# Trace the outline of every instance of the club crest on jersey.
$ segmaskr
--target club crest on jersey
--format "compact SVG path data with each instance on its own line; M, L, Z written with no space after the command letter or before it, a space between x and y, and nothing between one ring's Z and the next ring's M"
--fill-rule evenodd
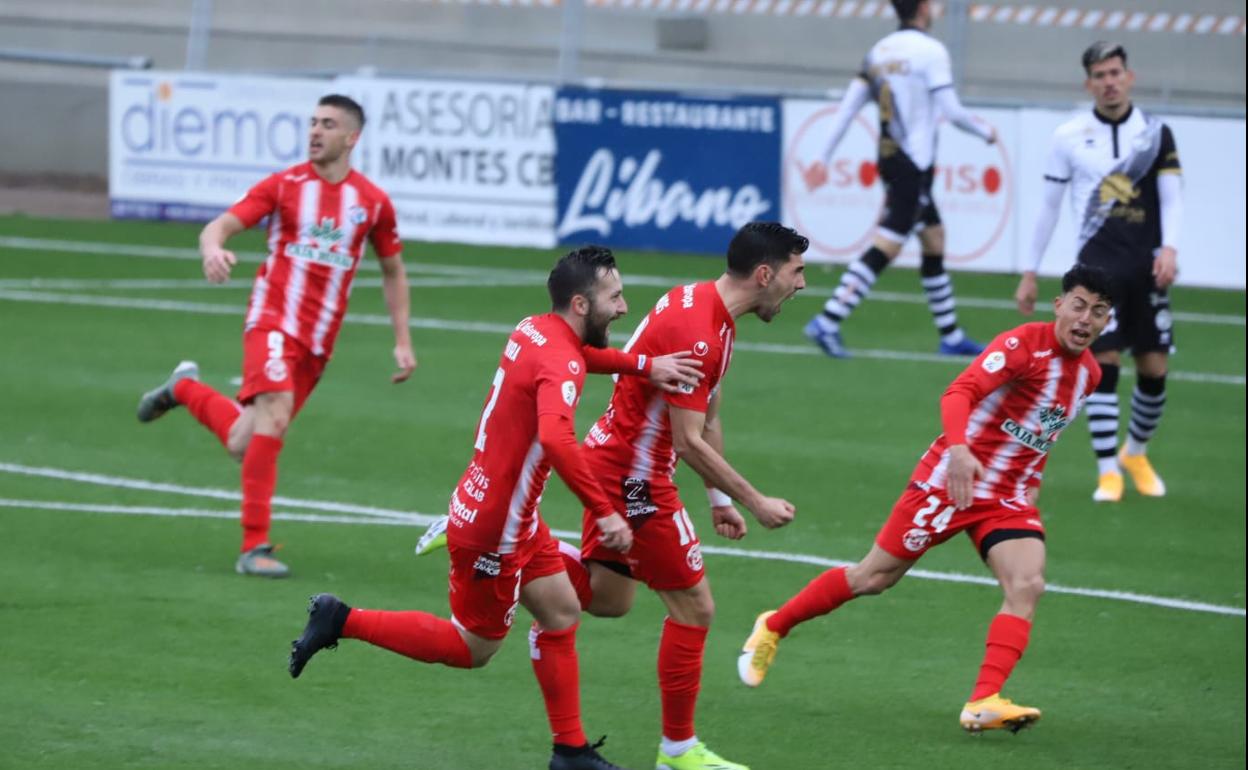
M709 353L709 345L703 341L697 341L693 347L693 352L699 357L704 357Z
M690 570L694 572L698 572L702 570L704 565L703 556L698 543L694 543L689 549L686 554L686 563Z
M575 383L571 381L566 381L561 384L562 397L566 404L570 407L575 405L578 395Z
M347 220L351 223L357 225L362 224L367 221L367 211L365 208L358 206L352 206L348 211Z
M287 379L288 375L288 369L284 360L279 358L274 358L266 361L264 368L265 375L271 382L281 382Z
M931 534L925 530L920 528L912 528L905 533L902 541L904 546L908 551L915 552L922 551L929 543L931 539Z
M1001 351L995 351L991 353L982 361L981 366L985 371L991 374L998 372L1005 366L1006 358L1005 353Z
M1018 337L1010 336L1005 342L1005 347L1010 350L1014 350L1017 349L1020 343Z
M573 360L568 362L568 369L571 374L576 375L580 374L581 370L581 366L579 362Z

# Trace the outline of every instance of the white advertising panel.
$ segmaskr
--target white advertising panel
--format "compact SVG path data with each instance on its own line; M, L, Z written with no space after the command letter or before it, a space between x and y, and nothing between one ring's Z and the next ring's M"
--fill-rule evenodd
M204 220L212 217L229 206L266 175L306 159L308 121L318 98L329 91L328 81L194 73L113 71L111 78L109 119L110 127L109 189L113 217L124 218Z
M401 236L406 239L519 246L552 247L555 243L554 137L551 125L552 87L541 85L504 84L439 80L405 80L341 78L334 87L360 101L369 118L354 162L358 168L390 195L395 204Z
M878 123L874 105L868 105L859 114L831 158L828 183L815 190L807 189L800 170L824 156L837 105L832 102L790 99L784 103L785 140L782 175L785 221L811 238L810 261L847 262L856 257L870 244L885 199L876 166ZM1011 138L1018 132L1018 113L1008 110L975 110L976 114L995 127L1003 140L991 145L946 125L941 131L932 191L946 229L946 262L955 268L985 271L1012 271L1017 238L1014 211L1017 184ZM918 264L918 242L912 238L902 253L900 264Z

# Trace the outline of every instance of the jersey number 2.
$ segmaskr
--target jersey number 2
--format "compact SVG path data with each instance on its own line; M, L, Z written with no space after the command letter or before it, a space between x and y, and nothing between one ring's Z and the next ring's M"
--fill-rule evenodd
M933 495L927 498L927 505L915 513L913 521L916 527L927 528L928 524L928 517L935 513L942 503L941 499ZM931 529L936 533L941 533L947 528L956 510L956 506L950 504L931 520Z

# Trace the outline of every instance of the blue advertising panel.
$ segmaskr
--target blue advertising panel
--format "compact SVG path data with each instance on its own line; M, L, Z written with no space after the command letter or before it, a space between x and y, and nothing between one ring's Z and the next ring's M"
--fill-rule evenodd
M722 253L736 229L751 220L779 219L781 134L780 100L772 98L706 98L666 92L603 90L567 86L557 91L553 113L556 142L555 176L557 191L556 238L563 244L597 243L611 246L702 253Z

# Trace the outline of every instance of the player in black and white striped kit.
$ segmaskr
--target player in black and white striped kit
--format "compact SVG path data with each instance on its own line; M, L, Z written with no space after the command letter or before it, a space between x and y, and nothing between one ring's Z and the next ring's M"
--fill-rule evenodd
M932 13L929 0L891 0L901 27L876 43L864 59L862 71L851 81L838 107L825 156L801 171L808 189L816 189L828 180L827 165L856 114L869 99L877 101L880 123L878 167L885 190L885 207L871 247L859 258L848 265L833 296L805 328L805 334L831 357L842 358L849 356L841 338L840 326L867 295L880 273L896 258L911 233L917 233L922 248L921 280L940 339L939 353L950 355L977 355L984 347L965 336L957 321L952 283L944 267L944 228L931 194L938 124L942 116L962 130L977 135L990 144L996 141L996 131L968 113L961 104L954 89L949 55L944 45L928 34Z
M1099 40L1084 52L1082 61L1087 77L1085 85L1096 104L1056 129L1046 167L1044 204L1033 235L1030 269L1024 273L1015 297L1024 315L1033 312L1037 293L1036 274L1059 217L1061 198L1069 187L1072 207L1080 222L1076 261L1104 268L1113 278L1116 301L1113 320L1092 348L1104 374L1087 407L1093 447L1097 457L1099 481L1093 499L1100 502L1118 502L1123 494L1124 468L1141 494L1162 497L1166 487L1146 456L1147 445L1159 425L1164 405L1168 356L1174 342L1172 315L1167 291L1176 276L1177 245L1182 217L1181 170L1174 137L1163 121L1136 108L1129 98L1135 75L1127 66L1127 54L1122 46ZM1130 349L1138 372L1132 398L1130 426L1125 445L1118 451L1119 406L1117 391L1121 350Z

